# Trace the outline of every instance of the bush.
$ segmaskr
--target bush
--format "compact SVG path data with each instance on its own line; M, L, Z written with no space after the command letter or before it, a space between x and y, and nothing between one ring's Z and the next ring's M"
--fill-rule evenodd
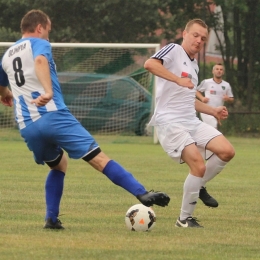
M229 114L229 118L226 120L222 121L222 125L218 128L223 134L235 136L235 135L240 136L244 136L249 135L256 136L260 135L260 112L251 112L253 113L245 112L234 112Z

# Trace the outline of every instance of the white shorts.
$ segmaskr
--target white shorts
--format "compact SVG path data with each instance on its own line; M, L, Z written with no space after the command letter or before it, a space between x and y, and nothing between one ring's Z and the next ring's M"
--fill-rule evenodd
M202 121L210 125L215 128L217 128L217 123L218 125L217 119L213 116L206 114L200 113L200 114Z
M198 120L194 122L180 123L171 123L164 125L159 125L155 126L158 138L159 141L164 150L171 158L179 163L184 163L181 159L182 152L185 147L193 143L196 144L203 158L207 160L213 153L205 149L206 146L210 140L217 136L223 134L213 127L199 120Z

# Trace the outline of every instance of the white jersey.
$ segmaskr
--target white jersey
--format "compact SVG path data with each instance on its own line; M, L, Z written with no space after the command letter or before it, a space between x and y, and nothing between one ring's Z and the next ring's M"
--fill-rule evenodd
M18 41L6 51L3 57L2 62L0 65L0 85L5 86L9 83L14 97L16 120L21 130L41 117L45 113L66 108L61 91L57 76L55 63L54 62L52 56L50 43L46 40L35 38L23 38ZM36 76L35 70L34 59L41 54L46 57L49 63L53 90L54 94L52 99L44 106L38 107L30 102L45 92L43 87Z
M205 93L205 97L209 98L209 100L207 104L211 106L216 107L224 105L224 103L223 96L226 95L230 98L233 98L233 95L231 87L229 83L223 80L219 83L215 82L212 77L211 79L206 79L202 81L200 85L198 86L197 90Z
M159 77L157 77L157 85L156 94L155 109L154 114L149 124L152 125L162 125L171 122L175 123L182 122L188 122L195 121L199 120L196 115L195 104L196 88L198 84L198 74L199 70L196 59L191 60L181 45L175 44L168 44L159 51L152 56L151 58L162 60L164 67L168 70L174 74L179 77L189 77L194 85L194 89L188 89L190 88L180 86L177 84Z

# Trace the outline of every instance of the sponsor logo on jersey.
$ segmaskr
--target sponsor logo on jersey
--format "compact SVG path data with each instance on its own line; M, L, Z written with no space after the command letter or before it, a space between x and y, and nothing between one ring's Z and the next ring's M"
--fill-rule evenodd
M216 91L211 89L210 92L211 95L216 95Z
M188 78L192 79L192 75L186 72L182 72L181 75L182 78Z
M9 57L25 49L26 47L26 43L22 43L18 45L13 45L15 46L9 49L9 54L8 52Z

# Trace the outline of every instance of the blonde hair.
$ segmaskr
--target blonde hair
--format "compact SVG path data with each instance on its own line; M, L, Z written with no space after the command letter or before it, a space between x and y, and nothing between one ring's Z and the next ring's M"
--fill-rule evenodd
M191 20L186 24L185 29L187 31L189 31L190 27L194 24L198 24L209 31L209 29L206 23L202 20L198 18L196 18Z

